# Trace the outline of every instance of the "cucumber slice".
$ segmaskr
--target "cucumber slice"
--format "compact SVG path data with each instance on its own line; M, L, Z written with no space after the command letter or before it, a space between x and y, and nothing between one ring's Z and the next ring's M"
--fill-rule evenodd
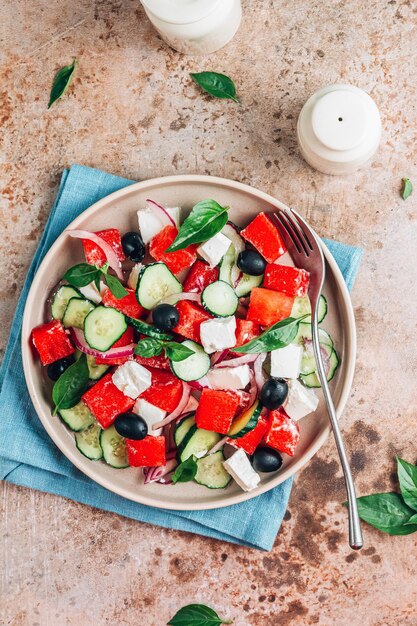
M234 421L229 431L228 436L233 439L242 437L256 427L262 410L262 406L257 399L254 404L245 411L238 419Z
M153 309L160 301L169 296L183 291L182 285L174 276L165 263L154 263L148 265L141 270L138 280L137 287L137 298L140 305L149 310Z
M232 280L231 276L232 268L235 264L236 256L235 250L233 244L231 243L228 250L221 260L219 268L219 279L227 283L232 286Z
M194 415L190 415L190 416L183 418L177 425L175 429L174 436L175 443L178 448L183 441L185 437L191 428L191 427L195 425L195 420Z
M227 317L233 315L236 311L239 303L238 298L231 285L224 281L218 280L208 285L202 292L201 299L203 307L212 314L218 317Z
M312 342L304 343L304 346L301 363L300 373L304 375L308 375L314 373L316 370L316 362L314 354L313 346ZM322 350L325 354L329 359L333 350L333 349L330 345L324 344L320 344Z
M221 232L223 234L231 241L231 245L221 261L219 271L219 280L225 281L233 287L233 275L232 268L236 263L239 253L245 249L245 244L243 239L239 233L239 228L231 222L228 222L223 228Z
M62 285L58 290L53 300L51 307L51 314L54 319L62 320L68 303L70 299L75 297L80 298L81 294L78 290L72 287L67 285Z
M339 358L336 351L333 348L330 355L329 364L329 370L327 376L327 382L332 380L339 365ZM300 374L300 378L306 387L313 388L317 388L321 387L319 379L315 371L307 375Z
M89 380L96 380L100 379L109 368L110 367L106 365L96 364L94 356L87 355L87 363L89 375Z
M172 335L167 334L155 327L143 321L132 318L126 316L127 323L131 325L138 333L151 337L163 340L171 340L173 339Z
M310 301L307 295L302 297L296 297L294 301L293 307L291 313L291 317L299 318L306 314L311 313L311 308ZM318 323L322 322L326 316L328 307L326 298L321 294L319 301L318 314ZM303 323L311 324L311 315L308 316L310 317L306 317Z
M185 437L179 449L179 456L181 463L193 455L199 458L206 455L209 450L221 439L221 435L214 432L202 429L198 429L196 426L192 426Z
M85 430L93 424L94 424L96 420L87 406L83 401L81 401L70 409L61 409L59 412L60 417L64 422L72 431L77 432Z
M69 301L63 316L62 321L65 328L75 327L76 328L83 329L84 325L84 321L89 312L95 308L95 304L86 298L76 297L72 297Z
M240 233L240 228L232 222L230 220L223 228L220 232L230 239L234 247L236 259L239 253L245 251L245 242Z
M85 430L75 433L76 446L82 454L91 460L100 460L103 456L102 449L100 443L100 434L102 429L98 423L95 422Z
M312 341L312 328L311 323L300 323L297 335L295 338L293 343L297 343L303 345L305 339ZM323 329L319 328L319 341L321 345L326 345L332 348L334 344L332 339L328 333Z
M114 468L121 469L129 467L126 449L126 440L116 430L114 426L111 426L105 430L102 430L100 434L100 443L103 453L103 457L107 464Z
M197 380L206 375L210 367L210 357L207 355L202 346L191 340L186 340L181 343L195 352L196 353L181 361L170 361L170 366L172 371L179 379L187 382Z
M124 333L127 329L127 325L124 314L114 308L98 306L86 316L84 323L84 333L86 341L91 348L104 352L108 350Z
M237 285L235 289L236 295L239 297L243 297L249 295L252 289L260 286L263 280L263 275L257 276L251 276L244 273L243 274Z
M197 460L197 472L194 479L198 484L203 485L211 489L219 489L227 487L231 480L231 477L224 468L223 463L225 459L222 451L220 450L215 453L204 457Z

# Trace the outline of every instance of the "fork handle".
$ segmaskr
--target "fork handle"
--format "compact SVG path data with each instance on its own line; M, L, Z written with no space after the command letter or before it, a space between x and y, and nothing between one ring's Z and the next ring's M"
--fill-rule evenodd
M332 427L335 440L344 476L347 494L348 511L349 521L349 544L352 549L357 550L361 549L363 545L363 541L354 483L349 462L347 456L335 409L328 384L320 348L319 339L319 333L317 317L317 305L312 312L312 326L313 348L317 366L317 370Z

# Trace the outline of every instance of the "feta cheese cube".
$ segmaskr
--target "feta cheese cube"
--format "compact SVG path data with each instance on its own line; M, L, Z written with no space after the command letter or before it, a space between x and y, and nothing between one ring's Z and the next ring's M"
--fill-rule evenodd
M245 364L240 366L234 367L215 368L211 369L207 375L210 384L213 389L225 390L229 389L236 390L244 389L250 382L250 370L249 365Z
M260 477L253 468L248 457L243 449L239 448L230 458L223 462L223 465L226 470L244 491L250 491L256 488L260 481Z
M144 367L135 361L128 361L117 368L112 377L112 380L115 386L127 396L133 399L135 399L149 387L151 386L152 378L151 373Z
M228 250L232 242L226 236L219 232L213 237L198 247L197 252L202 258L208 262L211 267L217 266Z
M288 415L290 417L296 421L316 410L319 403L319 399L313 389L305 387L297 380L290 380L288 383L288 394L286 402L284 406L285 411Z
M100 304L102 300L102 294L105 289L106 291L106 286L103 281L100 281L100 292L98 291L96 286L93 282L83 287L79 287L78 289L83 296L96 304Z
M144 209L139 210L137 213L140 232L143 240L146 245L149 241L163 229L167 224L162 220L160 216L150 204ZM174 221L177 228L179 227L180 215L180 207L165 208L168 214Z
M129 275L128 282L128 287L134 290L136 290L139 275L141 271L144 266L142 263L139 263L135 264L131 271Z
M144 419L147 424L148 428L148 435L157 436L161 434L163 429L161 428L153 430L153 425L163 420L166 416L167 412L160 408L150 403L146 400L139 397L136 401L134 406L133 411L139 415Z
M234 347L236 344L236 338L235 334L236 326L236 320L234 316L211 319L201 323L200 328L200 337L205 351L210 354L218 350Z
M300 374L302 354L303 352L303 347L298 345L290 344L288 346L271 351L271 375L274 377L278 377L292 379L297 379Z

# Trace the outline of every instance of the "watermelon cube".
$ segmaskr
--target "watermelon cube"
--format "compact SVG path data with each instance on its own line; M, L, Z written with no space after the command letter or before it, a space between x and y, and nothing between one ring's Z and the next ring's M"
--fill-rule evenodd
M96 419L104 429L109 428L119 414L130 411L136 401L128 397L117 388L112 381L112 373L108 373L86 392L83 394L82 399L88 407Z
M204 289L207 286L218 279L219 271L217 267L211 267L206 263L197 259L187 275L183 284L183 292L190 292L201 293Z
M255 428L239 438L233 439L229 439L228 442L229 443L236 447L241 448L246 451L249 455L253 454L258 446L261 442L265 434L268 427L268 420L265 416L261 415Z
M129 317L136 319L139 319L149 312L139 305L134 289L126 288L128 294L122 298L119 299L114 296L108 287L104 292L102 298L102 305L113 308L118 310Z
M129 465L133 467L145 467L164 466L166 463L166 442L164 436L155 436L147 435L143 440L126 440L126 447Z
M133 328L129 326L120 338L113 344L112 348L125 347L133 342L134 334ZM121 365L132 358L128 356L129 357L120 357L112 359L104 359L100 357L96 357L95 360L96 364L103 364L111 366Z
M146 367L164 370L170 370L170 366L169 361L164 354L160 354L162 355L147 358L139 356L140 355L135 355L135 360L142 365Z
M62 324L59 320L54 320L45 324L39 326L33 329L31 335L32 342L36 349L43 365L48 365L53 362L73 354L75 350L70 341L66 331Z
M151 372L152 378L151 386L142 393L139 397L169 413L173 412L177 407L181 399L183 390L183 385L181 381L170 372L159 369L153 369L144 364Z
M298 424L288 416L286 414L282 408L269 412L269 421L264 438L264 442L271 447L290 456L293 456L300 437L300 432Z
M266 267L264 276L263 287L283 293L289 296L305 296L307 293L309 282L309 272L303 269L276 264L270 264L268 263Z
M179 313L179 323L174 327L173 331L188 339L190 339L198 343L201 343L200 330L201 323L212 318L203 308L190 301L182 300L177 303L176 307Z
M203 429L213 431L223 435L228 433L234 417L240 403L239 396L233 392L204 388L201 394L195 417L197 427Z
M270 326L290 316L295 298L282 293L263 288L254 288L251 293L249 307L247 315L247 319L263 326Z
M178 229L174 226L168 225L153 238L150 243L149 248L150 255L157 261L164 262L169 268L173 274L177 274L191 266L196 260L197 256L196 254L197 244L188 247L184 249L173 252L166 252L166 250L174 241L178 233Z
M268 262L272 263L286 252L286 248L279 232L270 219L264 212L260 212L254 219L245 229L240 232L241 236L252 244Z
M261 334L260 328L258 324L249 320L243 320L237 317L236 322L236 347L239 347L246 343L250 341Z
M95 234L102 238L107 243L111 246L120 262L124 261L125 257L122 246L120 231L114 228L98 231ZM82 242L87 263L101 267L106 263L107 259L105 254L101 248L92 241L83 239Z

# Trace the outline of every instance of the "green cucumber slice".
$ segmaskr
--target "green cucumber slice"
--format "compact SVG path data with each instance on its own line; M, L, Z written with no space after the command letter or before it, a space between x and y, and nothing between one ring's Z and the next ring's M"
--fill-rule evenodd
M172 371L179 379L187 382L190 381L198 380L207 374L211 364L209 355L205 352L202 346L191 340L186 340L180 343L194 351L194 354L181 361L170 361L170 366Z
M235 249L233 243L231 243L228 250L221 260L219 268L219 280L226 282L232 286L231 274L232 268L236 260L236 254Z
M93 424L94 424L96 420L87 406L83 401L81 401L70 409L62 409L59 411L59 415L64 422L72 431L77 432L85 430Z
M109 366L102 364L96 364L95 357L91 356L92 355L87 355L87 363L89 375L89 380L99 380L106 372L109 368Z
M193 455L198 458L205 454L221 439L221 435L214 432L202 429L198 429L195 425L191 427L184 439L179 449L179 456L181 463Z
M237 295L231 285L224 281L218 280L208 285L203 291L201 295L201 299L203 307L212 314L217 317L227 317L232 315L236 312L239 302Z
M299 318L306 314L311 313L311 308L310 301L307 295L302 297L296 297L294 301L293 307L291 313L291 317ZM321 295L319 300L318 315L318 323L322 322L326 316L328 308L327 301L325 297ZM303 323L311 323L311 315L307 316Z
M303 345L305 339L312 341L312 327L311 323L305 323L301 322L299 326L298 332L295 338L293 343L298 343L299 345ZM319 331L319 341L321 345L327 345L333 348L334 343L330 336L325 330L320 328Z
M151 337L163 340L171 340L173 339L172 335L165 333L159 329L141 320L139 320L126 316L127 323L131 325L138 333Z
M304 345L301 363L300 373L305 376L311 374L315 372L317 367L312 342L309 342L304 344ZM329 359L333 350L333 349L330 345L324 344L320 344L321 348L326 354Z
M336 350L332 349L330 356L329 363L329 370L327 376L327 380L328 382L332 380L339 365L339 358L337 354ZM310 388L317 388L321 387L319 379L315 371L307 375L300 374L300 378L305 385Z
M228 435L229 437L234 439L242 437L256 427L262 410L262 406L257 399L254 404L250 407L239 417L235 420L230 429Z
M95 304L86 298L76 297L72 297L69 301L63 316L62 321L65 328L75 327L73 328L83 329L84 325L84 321L89 312L95 308Z
M102 429L99 424L95 422L85 430L75 433L76 446L80 452L90 460L100 460L103 456L102 449L100 443L100 434Z
M243 273L243 274L235 288L236 295L239 297L243 297L249 295L252 290L253 289L260 286L263 280L263 275L257 276L253 276Z
M126 449L126 440L118 433L113 425L105 430L102 430L100 434L100 443L103 453L103 457L107 464L116 469L123 469L129 466Z
M194 479L198 484L203 485L211 489L221 489L227 487L231 480L231 477L224 468L223 463L225 459L222 451L220 450L215 453L204 457L197 460L197 472Z
M51 314L54 319L62 320L69 301L72 298L76 297L78 298L82 297L80 292L76 289L68 285L64 285L59 288L54 297L51 307Z
M169 269L165 263L154 263L148 265L142 269L139 275L137 286L137 298L140 305L146 309L151 310L161 301L169 296L183 291L182 284L176 279L174 275Z
M175 429L174 436L175 443L178 448L183 441L185 437L191 428L191 427L195 425L195 420L194 415L190 415L190 416L183 418L177 425Z
M127 325L124 314L114 308L98 306L86 316L84 323L84 331L85 339L91 348L104 352L108 350L124 333L127 329Z

